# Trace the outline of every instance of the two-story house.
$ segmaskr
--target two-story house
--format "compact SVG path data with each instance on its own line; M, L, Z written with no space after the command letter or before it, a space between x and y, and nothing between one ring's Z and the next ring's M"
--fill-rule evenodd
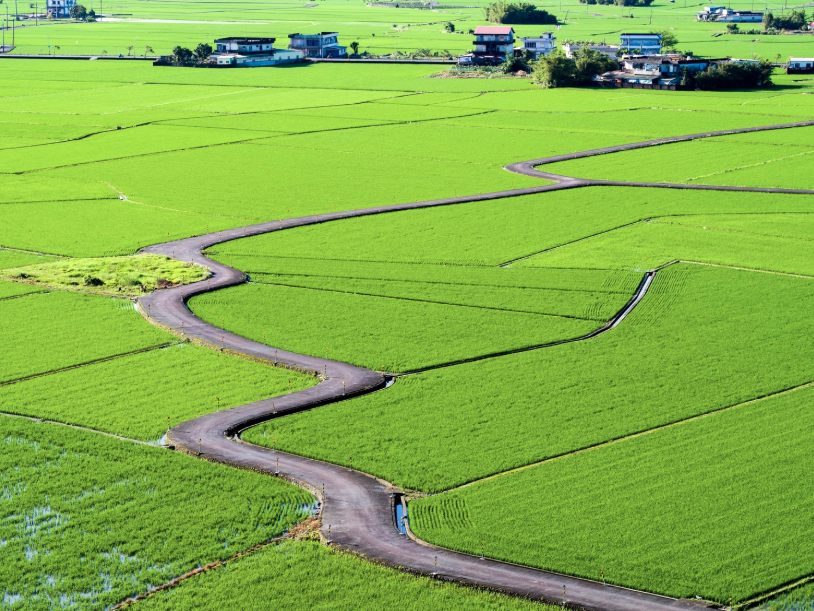
M347 48L338 44L338 32L322 32L317 34L289 34L289 47L287 48L302 51L306 57L321 58L347 58Z
M76 4L76 0L46 0L47 12L49 14L54 18L67 18L70 16L69 12L72 7Z
M532 53L535 60L542 56L546 56L552 53L556 50L556 39L552 33L544 33L539 37L524 37L520 39L523 44L523 50Z
M475 29L474 52L460 56L458 60L460 65L495 65L505 62L507 58L514 56L514 29L509 26L479 26Z
M639 33L624 33L620 35L621 43L621 48L625 54L630 55L634 54L641 55L656 55L660 53L662 45L661 43L662 35L651 33L647 34Z

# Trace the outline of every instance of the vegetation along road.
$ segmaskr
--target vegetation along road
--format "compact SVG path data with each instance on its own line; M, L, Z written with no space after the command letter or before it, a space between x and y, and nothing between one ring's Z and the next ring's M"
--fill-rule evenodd
M273 363L322 378L319 384L300 391L201 416L170 429L167 441L183 451L217 462L268 473L274 473L311 491L322 500L322 536L331 542L387 564L451 580L586 609L625 610L698 609L694 603L490 560L439 548L409 538L397 530L394 507L401 492L388 483L354 470L241 442L240 431L269 419L386 388L393 376L341 362L284 351L233 334L198 319L186 305L191 296L242 283L248 279L242 272L207 258L202 251L225 241L318 223L396 211L504 198L586 186L627 186L813 194L813 190L590 180L547 173L534 168L549 163L701 138L739 133L812 126L814 121L801 122L666 138L511 164L505 169L521 174L558 181L554 184L478 195L371 208L268 222L148 247L143 252L162 254L203 265L213 271L211 279L150 294L139 299L140 310L154 323L224 351ZM633 297L611 321L593 333L566 341L589 339L616 327L644 296L658 270L647 271Z

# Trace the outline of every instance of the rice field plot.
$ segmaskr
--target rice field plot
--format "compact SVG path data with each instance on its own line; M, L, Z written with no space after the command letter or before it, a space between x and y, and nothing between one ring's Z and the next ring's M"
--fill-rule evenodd
M107 189L115 197L108 199L5 204L1 210L5 221L0 227L0 243L19 248L77 257L90 257L130 255L146 245L246 224L244 219L147 206L136 201L123 201L116 198L113 189Z
M814 212L814 197L796 195L682 191L659 189L593 187L505 199L363 217L298 228L219 245L216 250L218 260L228 264L232 256L237 262L242 255L301 258L314 260L313 266L329 265L328 260L414 263L465 266L494 266L543 253L523 264L563 268L608 267L582 264L579 258L564 255L554 263L543 263L559 252L603 237L587 238L636 222L670 215ZM265 271L250 264L244 270Z
M622 308L631 295L622 293L593 292L585 290L564 290L545 288L508 288L501 286L471 286L455 283L442 284L435 282L407 281L396 279L366 279L346 278L336 279L321 277L253 274L252 278L255 283L276 286L298 287L330 292L377 297L386 297L411 301L473 307L502 311L545 315L606 322Z
M387 391L280 419L245 432L244 439L295 453L357 468L409 488L437 492L494 474L715 410L811 381L814 371L803 355L808 352L809 311L814 295L814 285L806 279L683 264L660 271L651 290L621 326L592 340L432 371L400 379Z
M315 378L278 368L224 355L208 349L184 344L176 344L168 347L122 357L0 387L0 411L74 424L145 441L158 442L168 427L204 414L307 388L317 382Z
M157 593L138 605L147 611L178 610L214 611L228 605L256 609L305 608L314 609L353 608L362 611L377 611L384 607L393 606L410 611L429 611L454 610L464 608L479 611L554 611L554 607L526 600L399 572L323 546L316 542L286 540L213 571L197 576L172 589Z
M618 180L691 183L696 184L720 184L740 186L780 187L810 189L812 185L806 174L800 171L814 153L814 146L810 141L814 128L806 127L751 134L744 134L711 138L601 156L545 165L545 171L572 176Z
M0 300L9 299L32 293L42 292L48 289L12 282L0 281Z
M143 156L173 150L196 149L231 142L245 141L265 136L254 131L207 129L166 125L149 125L95 134L83 139L40 146L10 149L0 152L0 162L5 173L17 173L52 168L81 165L112 159Z
M693 217L667 217L625 227L517 262L517 266L560 266L565 262L576 267L634 270L651 269L677 259L771 271L814 276L814 249L813 234L809 232L806 237L794 237L779 235L766 235L772 226L782 231L789 218L785 215L756 215L749 227L752 231L741 231L715 226L716 217L707 225L698 224ZM811 226L807 221L795 230L800 234ZM807 215L790 215L794 218L807 218ZM778 216L784 223L772 223ZM737 219L742 215L731 215Z
M197 316L244 337L296 352L335 359L365 366L377 370L402 372L584 335L601 325L596 320L534 314L449 304L282 286L251 284L221 290L213 294L196 297L189 301Z
M40 175L18 175L0 174L0 204L5 215L10 208L6 208L5 204L65 201L76 201L98 199L113 199L117 196L108 186L93 180L84 179L76 180L53 177L49 177L47 181L43 181Z
M172 336L146 323L135 310L132 302L115 298L54 291L0 302L0 341L4 347L0 354L0 383L159 345L172 341Z
M27 265L34 265L56 261L57 257L42 255L36 253L0 248L0 269L4 269L9 268Z
M329 156L319 149L293 147L291 140L299 136L266 139L263 145L247 143L227 144L218 147L165 153L66 168L38 173L45 180L52 176L83 180L99 180L113 185L132 200L151 206L230 218L232 227L290 216L323 214L332 210L344 210L490 192L546 184L542 181L506 173L500 164L478 164L461 161L437 161L430 164L414 162L417 171L406 172L404 158L383 155L363 156L353 151L332 150ZM167 168L204 168L210 165L214 154L219 160L219 171L170 172ZM326 141L342 131L322 135ZM357 139L365 139L365 130L358 130Z
M814 434L814 390L811 386L668 428L568 456L410 504L411 526L417 535L439 545L478 554L483 541L488 556L683 598L700 596L725 606L731 597L737 603L808 575L814 570L812 514L814 505L806 492L805 473L813 467L809 447Z
M0 487L3 491L0 527L4 561L0 567L0 583L5 609L49 609L57 605L102 610L207 563L223 559L279 535L307 516L314 497L297 488L270 477L202 461L180 454L61 426L5 417L0 420Z
M227 254L208 250L207 255L216 260L247 272L252 281L272 283L269 279L277 276L298 277L309 283L316 278L324 278L331 283L342 279L357 280L375 280L426 283L443 286L454 285L466 290L472 287L546 290L615 293L629 295L634 292L642 277L640 273L612 270L559 268L477 267L473 266L344 260L280 257L273 256L272 234L267 234L217 246L217 249L232 246L241 251Z

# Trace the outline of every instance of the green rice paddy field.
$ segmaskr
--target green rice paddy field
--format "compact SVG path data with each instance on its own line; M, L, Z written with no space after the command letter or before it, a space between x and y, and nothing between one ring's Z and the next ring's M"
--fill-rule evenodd
M410 508L413 531L431 543L488 556L659 593L741 603L813 575L810 495L811 311L814 295L814 195L593 187L324 223L214 246L210 257L248 272L250 283L193 298L194 313L218 326L273 346L404 374L382 392L275 420L243 433L246 440L364 470L415 492ZM243 71L154 68L147 62L0 59L0 269L12 269L0 284L0 546L0 609L106 608L214 560L222 560L283 533L310 513L311 495L270 478L196 460L156 447L169 426L203 414L308 387L317 379L197 347L150 325L129 300L12 281L19 268L46 263L64 276L80 268L110 271L112 283L127 281L101 257L130 255L150 244L276 219L548 184L504 171L507 163L669 136L807 120L814 115L813 81L778 74L771 90L715 92L535 88L528 79L434 79L438 65L317 65ZM118 53L156 51L247 33L284 39L290 31L335 30L372 52L469 49L471 36L441 32L448 20L464 31L484 23L478 8L396 9L339 2L196 5L121 1L105 3L103 23L48 22L15 29L15 53ZM400 574L307 541L285 540L150 597L134 608L309 608L546 609L541 605ZM547 171L594 178L809 189L810 127L715 138L554 164ZM619 31L674 30L682 49L717 56L811 56L811 35L717 35L722 26L694 22L695 6L658 0L649 8L585 5L538 3L565 20L557 39L618 41ZM631 314L617 328L592 340L502 356L496 354L584 335L608 322L631 299L646 271L669 263ZM811 600L806 586L770 603L775 606ZM518 26L520 36L551 30L554 26Z

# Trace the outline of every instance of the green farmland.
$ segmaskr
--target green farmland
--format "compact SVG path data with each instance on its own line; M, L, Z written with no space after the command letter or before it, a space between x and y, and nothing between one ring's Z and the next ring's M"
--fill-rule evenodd
M758 90L688 91L598 87L540 87L528 75L457 78L447 65L348 62L227 70L154 66L147 58L228 36L274 37L283 48L292 32L338 31L341 43L375 55L451 54L472 49L470 29L486 24L480 3L432 7L330 0L223 4L119 1L95 5L97 22L33 18L34 8L18 2L22 18L2 32L15 48L0 54L0 611L71 609L483 609L552 611L579 594L560 592L562 574L670 597L772 611L809 610L814 603L814 506L808 489L813 406L814 194L770 190L810 190L814 126L723 135L542 165L538 170L617 183L681 183L686 188L565 184L506 171L507 164L684 135L814 120L814 75L783 75ZM672 32L681 52L782 62L790 56L814 57L814 33L746 33L694 19L701 5L655 0L650 5L584 4L574 0L534 3L558 17L558 25L514 25L516 35L618 44L620 32ZM545 600L431 561L454 551L554 572ZM446 553L412 543L388 529L380 548L369 542L391 516L374 514L388 504L393 485L404 492L411 532ZM381 372L387 381L361 396L338 396L338 362ZM329 214L532 188L519 194L330 220ZM230 287L174 298L187 284L232 276L195 258L207 235L204 256L244 273ZM225 331L255 342L215 350ZM24 59L21 55L92 55L100 60ZM354 500L359 481L367 494L388 494L385 503ZM248 238L240 227L268 223L268 232ZM315 216L307 225L283 229L285 219ZM791 11L785 5L764 4L776 17Z

